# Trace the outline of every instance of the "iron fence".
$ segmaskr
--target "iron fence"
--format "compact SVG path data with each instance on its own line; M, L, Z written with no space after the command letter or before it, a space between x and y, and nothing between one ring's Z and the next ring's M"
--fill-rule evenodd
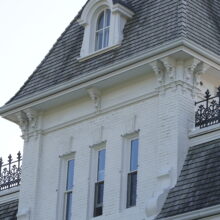
M210 126L216 124L220 123L220 86L215 96L212 97L209 90L206 91L205 94L204 100L200 101L195 103L196 107L195 118L195 126L198 127L202 128Z
M18 151L16 160L13 160L11 153L8 157L8 160L6 164L5 165L2 159L1 157L0 159L0 191L1 191L15 187L19 185L20 185L21 179L22 160L22 157L20 151L19 153Z

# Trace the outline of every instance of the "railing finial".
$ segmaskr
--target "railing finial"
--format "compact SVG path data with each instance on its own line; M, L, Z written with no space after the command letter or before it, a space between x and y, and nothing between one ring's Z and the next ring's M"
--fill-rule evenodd
M11 153L8 157L8 163L6 164L4 164L2 158L0 158L0 191L2 191L16 186L20 185L21 177L20 179L21 173L21 154L19 151L17 155L18 156L16 161L13 161L13 159Z
M200 101L195 103L197 107L197 109L195 113L195 126L198 127L202 128L210 126L215 124L220 123L220 87L218 87L218 90L215 97L211 97L210 91L208 89L205 93L205 100ZM199 107L198 105L199 103Z

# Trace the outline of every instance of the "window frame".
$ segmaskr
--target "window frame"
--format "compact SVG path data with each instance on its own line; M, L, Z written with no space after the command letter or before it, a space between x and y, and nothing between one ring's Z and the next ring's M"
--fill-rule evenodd
M93 217L97 217L103 215L103 209L104 197L104 193L105 177L105 172L106 156L106 148L102 148L98 150L97 149L96 155L97 153L97 165L96 172L97 170L96 175L96 181L94 185L94 205L93 203L94 207ZM100 179L99 181L99 161L100 157L99 159L100 154L99 153L104 150L105 150L104 159L104 174L103 179ZM97 203L98 199L98 187L96 187L100 185L103 184L103 194L102 203ZM101 209L101 213L102 214L98 215L95 214L97 210L98 209L101 208L102 210Z
M84 33L82 45L80 52L80 56L78 59L79 62L82 62L86 60L104 53L111 50L115 49L120 46L123 39L123 30L127 20L132 18L134 14L132 10L125 6L120 3L115 4L110 0L101 0L97 1L89 1L85 6L82 11L80 18L77 20L80 25L84 27ZM106 8L110 10L111 14L109 36L109 42L108 46L102 49L96 51L94 43L95 43L95 36L96 26L95 26L98 16L100 12L106 9Z
M137 198L137 184L138 168L138 161L139 145L139 138L137 137L135 138L133 138L130 140L129 153L130 156L128 161L130 162L129 164L130 168L128 173L127 176L127 191L126 204L126 208L130 208L136 206ZM137 140L138 142L137 147L137 162L136 169L132 170L131 166L132 160L132 142ZM132 186L132 178L134 175L136 180L135 186L136 184L135 193L136 194L134 204L130 204L132 203L132 192L131 194Z
M141 130L136 130L132 132L124 135L122 135L122 148L121 155L122 153L121 168L121 174L120 201L120 206L119 208L120 212L129 208L135 207L137 206L138 190L138 174L139 160L137 160L137 169L138 170L130 171L130 167L131 147L131 142L136 139L138 139L138 156L139 154L140 148L140 144L139 131ZM128 193L129 195L128 189L129 185L128 182L128 178L129 174L135 174L137 175L136 194L136 204L133 206L128 206L127 202L128 198Z
M105 149L107 154L106 145L106 141L102 141L102 142L90 146L90 166L89 175L88 192L88 202L87 217L88 219L92 218L97 218L95 217L94 217L94 213L95 197L95 184L97 183L98 165L98 152L103 149ZM102 212L104 209L104 203L105 197L103 197L103 208ZM106 157L105 159L105 166L106 164ZM105 188L104 189L105 191Z
M97 51L103 50L109 47L110 36L111 26L111 14L112 14L110 9L108 8L104 8L98 15L95 24L95 29L94 27L95 32L94 41L94 52L99 52ZM102 32L102 44L101 48L97 48L97 40L98 36L96 35L100 32ZM102 13L103 15L103 27L99 29L98 28L99 21L101 17ZM106 46L105 44L105 39L106 35L105 31L108 30L108 41ZM106 20L107 16L107 12L109 12L109 25L108 25Z
M63 219L66 220L70 220L72 219L67 219L67 210L68 204L67 206L68 200L68 195L71 194L71 203L70 201L71 208L70 213L71 211L71 216L72 218L73 209L72 204L73 204L72 200L73 202L74 185L75 164L75 159L73 158L66 160L66 175L65 184L66 186L64 192L64 215ZM73 173L72 188L68 189L67 188L68 177L69 171L69 163L70 161L74 161L73 169Z
M76 152L72 152L59 156L60 157L59 174L59 179L57 191L58 192L57 201L57 209L56 220L58 220L63 219L61 220L66 220L66 210L67 206L66 201L67 196L66 198L67 193L73 192L72 193L72 212L73 214L73 210L74 190L74 179L76 167ZM67 178L68 161L71 161L69 160L74 160L74 164L73 183L73 188L70 190L66 190Z

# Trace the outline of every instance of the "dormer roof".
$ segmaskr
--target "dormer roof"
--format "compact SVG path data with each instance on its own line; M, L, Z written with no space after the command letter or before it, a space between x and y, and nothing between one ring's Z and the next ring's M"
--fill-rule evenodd
M33 97L58 86L85 75L90 74L95 71L104 69L128 59L132 59L143 53L147 53L165 45L175 42L186 41L191 42L196 45L209 51L215 55L220 57L220 1L216 0L132 0L112 0L114 4L118 3L127 7L134 12L134 16L126 24L124 28L124 37L119 47L81 62L79 60L84 31L84 27L78 24L78 19L81 17L82 9L79 13L66 29L40 64L18 92L8 101L7 105L26 99L28 97Z

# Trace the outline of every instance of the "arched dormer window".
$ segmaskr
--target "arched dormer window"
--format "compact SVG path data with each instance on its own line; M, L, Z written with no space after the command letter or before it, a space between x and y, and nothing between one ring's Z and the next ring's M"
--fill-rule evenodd
M126 7L127 6L118 2L120 1L108 0L89 0L86 4L81 14L81 16L78 20L79 24L84 27L84 33L82 45L80 53L79 61L82 61L105 52L113 49L120 46L123 39L123 30L126 23L128 19L134 15L130 8Z
M110 27L110 23L111 13L109 9L105 9L99 16L97 21L96 28L95 46L95 51L108 47L109 41Z

